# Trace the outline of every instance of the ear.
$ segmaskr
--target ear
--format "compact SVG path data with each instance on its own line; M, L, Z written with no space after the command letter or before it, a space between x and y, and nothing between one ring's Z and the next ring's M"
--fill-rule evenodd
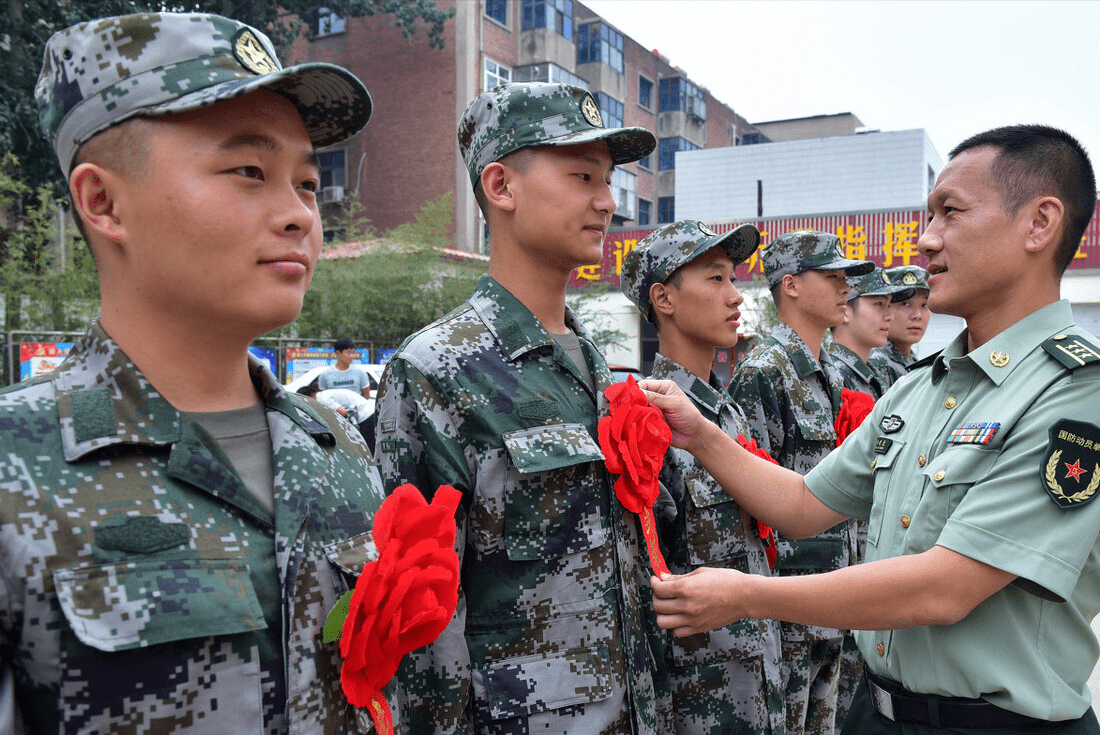
M798 294L798 282L791 273L783 276L779 286L781 291L786 297L797 298Z
M1061 239L1064 229L1065 211L1064 204L1057 198L1048 196L1040 198L1031 204L1031 216L1025 249L1030 253L1038 253L1049 247L1056 249Z
M84 223L86 230L89 234L95 233L113 242L119 242L124 238L125 229L118 215L116 197L121 183L117 174L95 164L89 163L82 163L75 168L70 176L69 184L74 206Z
M492 162L485 167L480 176L480 181L486 200L492 207L506 211L514 211L516 206L514 194L511 186L513 171L499 162Z
M670 297L670 289L665 283L653 283L650 288L649 294L652 307L655 312L667 316L672 315L675 311L675 307Z

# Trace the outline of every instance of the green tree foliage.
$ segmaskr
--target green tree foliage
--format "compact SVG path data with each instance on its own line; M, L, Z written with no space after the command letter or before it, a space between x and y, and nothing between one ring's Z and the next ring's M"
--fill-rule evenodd
M219 13L265 30L279 47L285 48L303 32L308 38L313 31L319 6L349 18L391 13L405 37L413 36L418 26L425 27L431 46L442 49L444 24L455 12L438 8L434 0L293 0L191 0L168 4L135 0L8 0L8 13L0 14L0 152L13 152L23 164L20 178L33 189L49 184L60 194L64 192L64 185L52 149L39 130L33 90L41 66L45 43L53 33L80 21L113 15L166 10Z

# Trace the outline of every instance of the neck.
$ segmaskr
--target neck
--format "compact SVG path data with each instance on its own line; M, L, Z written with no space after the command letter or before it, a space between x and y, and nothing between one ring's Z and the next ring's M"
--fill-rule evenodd
M815 360L817 360L825 332L828 327L816 324L799 313L779 314L779 319L793 329L806 344Z
M494 248L488 271L491 276L530 310L549 333L562 334L568 331L565 323L566 289L571 271L552 267L544 261L535 263L517 248L502 248L500 255Z
M680 365L705 382L709 381L715 358L715 345L694 340L680 332L669 329L659 331L659 351L664 356Z
M833 336L834 342L847 348L860 357L861 360L866 363L869 358L871 347L861 345L853 341L848 341L843 331L839 336L834 329Z
M1005 300L995 308L986 310L980 313L965 316L968 335L968 351L978 348L1025 317L1059 300L1060 296L1060 284L1056 282L1050 287L1034 292L1030 297L1025 289L1021 289L1011 298Z
M247 369L248 347L251 339L232 335L229 329L193 328L166 320L134 318L132 310L116 308L105 298L101 312L101 325L160 394L179 411L210 412L232 410L253 405L260 400Z
M912 345L908 343L898 342L891 340L896 348L903 356L908 357L911 353L912 349Z

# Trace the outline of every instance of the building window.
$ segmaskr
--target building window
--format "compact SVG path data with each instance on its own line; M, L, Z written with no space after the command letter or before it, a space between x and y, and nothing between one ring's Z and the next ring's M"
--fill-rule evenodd
M518 67L513 70L513 80L517 82L540 82L563 83L570 84L588 90L590 85L587 81L555 64L548 62L541 63Z
M623 56L623 36L605 23L595 22L578 26L577 33L577 64L603 62L616 71L622 73L624 69Z
M612 128L623 127L624 106L623 103L602 92L597 92L595 96L603 118L604 126L608 128Z
M652 153L643 158L638 161L638 166L643 169L648 170L652 170Z
M678 137L662 138L659 142L659 170L671 170L675 169L675 153L678 151L688 151L698 149L698 146L683 138Z
M485 15L503 25L507 25L507 7L510 0L484 0L484 11Z
M675 221L674 197L660 197L658 200L658 224L664 224L671 223Z
M647 78L640 76L638 78L638 104L642 107L648 110L653 110L653 105L652 95L653 91L653 82Z
M671 77L660 80L659 95L659 112L682 111L703 122L706 118L706 106L704 92L682 77Z
M570 40L573 40L573 0L523 0L522 7L522 21L521 30L526 31L541 28L547 28Z
M612 192L617 205L615 215L625 220L633 220L636 215L635 209L636 191L636 175L621 168L616 168L612 171L611 186Z
M328 8L320 7L318 10L318 17L316 29L316 35L320 37L342 33L346 32L346 21L343 16L333 12L330 12Z
M642 198L638 198L638 211L636 221L637 225L647 225L651 224L652 218L652 202Z
M320 173L319 184L322 190L329 187L346 187L346 153L344 149L317 153Z
M508 67L488 57L484 57L484 84L483 91L488 91L502 84L510 83L512 80L512 70Z
M760 132L755 132L753 133L747 133L742 136L741 141L741 145L752 145L770 142L770 140Z

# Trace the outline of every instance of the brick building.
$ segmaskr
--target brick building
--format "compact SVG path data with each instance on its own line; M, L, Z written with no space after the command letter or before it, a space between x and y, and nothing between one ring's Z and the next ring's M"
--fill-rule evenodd
M293 61L325 61L348 67L367 84L375 104L375 113L363 134L322 152L322 207L331 238L340 239L339 220L349 203L358 200L378 231L412 220L423 205L453 190L455 205L455 243L459 249L486 252L484 229L455 140L455 124L468 103L479 93L506 81L565 81L587 88L598 100L606 126L644 126L658 135L659 147L649 158L620 167L613 181L618 208L615 225L646 225L675 220L675 152L738 145L747 135L751 141L762 137L758 130L658 52L644 47L576 0L436 0L441 8L453 8L456 14L445 24L444 49L431 48L422 28L406 39L388 15L351 19L325 14L314 20L317 40L299 43L292 51Z

